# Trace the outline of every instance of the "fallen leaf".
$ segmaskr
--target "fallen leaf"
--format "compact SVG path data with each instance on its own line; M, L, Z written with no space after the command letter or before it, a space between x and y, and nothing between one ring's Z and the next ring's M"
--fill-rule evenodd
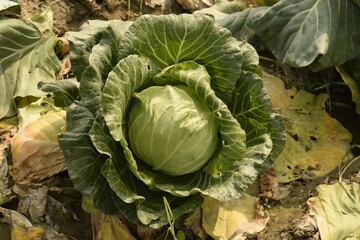
M93 232L94 236L93 239L96 240L136 240L136 238L132 235L127 227L122 221L120 217L115 215L95 214L92 215L92 220Z
M326 175L337 167L342 162L349 160L351 157L351 148L350 144L352 139L351 133L346 129L335 119L330 117L324 109L325 103L328 97L326 94L314 95L301 90L295 96L290 106L282 112L285 124L287 135L286 145L283 151L273 165L280 183L289 182L300 178L309 179Z
M210 236L216 239L231 240L245 240L248 234L254 234L263 230L265 227L269 219L269 215L258 202L258 198L246 194L241 198L223 202L206 196L202 206L203 212L202 223L205 230Z
M352 183L351 185L340 182L332 185L319 185L316 189L318 196L310 198L307 202L310 209L310 215L315 217L320 234L322 240L349 239L360 239L360 186L356 183Z
M13 189L14 192L19 196L18 211L23 214L29 214L31 218L32 219L39 222L43 221L46 209L48 198L48 189L46 186L30 187L15 185Z
M36 182L39 182L44 179L52 176L66 169L63 153L58 144L57 136L62 130L66 123L65 121L66 113L65 111L61 111L57 112L53 111L48 112L29 124L12 139L11 147L11 151L13 159L13 179L18 184L24 185Z
M190 230L197 236L201 239L204 240L206 239L208 235L207 234L203 228L202 225L202 214L201 209L198 209L192 213L185 219L184 224L186 227L186 228Z
M36 240L40 240L45 239L45 230L39 227L34 227L30 221L24 216L18 212L0 207L0 211L3 215L4 216L7 223L9 223L12 227L11 232L12 240L30 240L28 239Z
M5 129L0 126L0 205L1 205L11 200L14 196L11 190L11 185L10 187L9 182L8 161L7 160L9 156L10 150L10 140L15 134L17 130L17 128L13 126L5 126L4 124Z
M266 72L267 71L262 71L263 77L262 77L264 85L264 87L267 91L273 105L275 109L278 113L282 113L282 111L283 111L291 105L291 103L293 95L295 95L296 91L295 89L286 89L285 86L284 82L279 78L273 75Z

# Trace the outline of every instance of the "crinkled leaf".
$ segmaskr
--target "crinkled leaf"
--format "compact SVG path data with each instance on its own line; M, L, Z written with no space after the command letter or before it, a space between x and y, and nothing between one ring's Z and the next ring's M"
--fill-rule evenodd
M199 64L205 66L211 77L211 84L218 97L227 103L231 97L231 92L234 90L236 81L241 71L242 57L238 41L232 37L230 32L224 28L214 24L214 19L209 16L198 14L191 15L185 14L180 15L169 15L159 18L155 18L151 16L143 16L138 19L135 24L131 25L128 32L124 36L124 41L119 51L121 56L126 56L132 54L138 54L149 58L156 62L157 66L162 69L177 63L189 60L194 61Z
M340 65L357 56L360 51L360 32L357 25L360 21L360 8L355 5L354 1L318 0L308 0L304 1L292 0L286 1L280 1L268 9L263 16L253 20L252 27L262 38L276 57L282 62L291 66L298 67L308 66L316 60L323 67L328 67Z
M13 115L16 111L13 101L15 97L38 96L42 96L44 93L37 89L37 85L39 81L50 82L54 81L56 72L60 71L61 65L53 49L56 39L56 37L49 28L49 23L42 20L41 24L33 20L33 25L28 22L17 19L12 19L0 16L0 88L3 89L0 93L0 118L9 115ZM51 20L47 16L42 18L51 21ZM34 26L42 27L41 31ZM43 14L50 14L48 11Z
M88 21L80 27L79 31L74 32L70 31L65 34L66 39L70 42L70 56L72 64L72 68L79 82L81 80L81 76L83 72L91 63L90 57L92 53L92 48L96 45L101 41L103 35L107 32L106 30L113 21L93 20Z
M247 234L256 234L264 229L269 219L269 215L262 207L258 201L258 198L246 194L241 198L223 202L209 197L205 197L205 200L202 206L203 214L202 218L203 226L206 232L215 239L242 240L247 239Z
M107 158L107 156L100 154L93 145L88 134L88 133L91 128L94 117L81 103L76 102L68 108L67 115L67 129L68 131L59 135L59 144L64 153L66 163L68 167L69 174L74 182L74 187L83 194L86 199L92 199L94 206L106 213L112 213L117 212L116 202L117 198L114 198L112 192L109 188L105 179L101 174L101 168Z
M103 87L108 74L115 66L118 62L118 55L116 49L118 49L124 32L131 23L118 20L110 21L109 26L101 32L102 36L101 40L91 49L91 53L88 60L90 65L83 69L81 77L80 94L83 104L94 114L98 111L100 103L101 93ZM83 57L77 53L74 53L74 57ZM77 46L81 48L81 45Z
M360 189L359 184L356 183L348 184L340 182L332 185L321 185L316 188L318 195L309 199L307 203L310 208L310 215L315 217L320 234L322 240L343 239L360 239Z
M39 82L39 87L43 92L52 93L53 93L54 101L55 106L60 107L67 107L76 100L78 99L79 95L78 83L72 80L62 80L60 81L53 82L51 83L47 83Z
M242 126L245 125L249 126L252 125L247 133L247 142L248 142L257 137L260 130L265 134L269 134L272 140L271 153L267 158L265 162L264 168L268 167L283 150L285 142L285 135L283 119L279 114L275 113L271 102L264 87L262 79L256 74L252 72L243 71L241 76L236 85L236 89L228 108L232 111L233 116L235 116Z
M101 102L101 107L106 121L112 135L116 141L121 141L126 138L126 132L127 124L126 117L128 105L133 93L140 90L146 86L152 81L152 77L159 71L154 63L154 62L147 58L135 55L130 55L119 62L110 73L103 91Z

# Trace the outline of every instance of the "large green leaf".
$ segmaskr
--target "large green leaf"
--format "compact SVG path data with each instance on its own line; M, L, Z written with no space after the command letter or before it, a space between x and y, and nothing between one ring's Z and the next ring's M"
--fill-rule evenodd
M101 210L105 213L112 214L120 211L118 209L124 208L130 210L133 206L129 206L119 199L110 188L105 178L101 173L101 168L109 156L99 153L93 144L88 133L91 128L95 117L81 103L76 102L68 108L67 115L67 129L68 131L59 135L59 144L64 153L65 158L69 174L74 182L74 187L83 194L84 198L91 198L93 207Z
M73 80L64 80L48 83L39 82L38 87L44 92L53 93L54 101L55 106L60 107L67 107L76 100L78 99L79 93L78 85L76 81L77 80L71 79Z
M258 131L261 129L270 135L273 144L270 156L268 156L263 168L269 167L275 159L282 151L284 147L286 138L285 133L283 120L281 116L275 113L274 109L265 89L264 88L262 79L255 73L247 71L243 71L241 76L236 86L236 90L230 103L229 107L234 115L242 125L254 125L253 130L247 132L247 139L253 139L248 135L251 134L258 135L258 133L254 133L254 129Z
M140 90L151 82L152 77L158 72L156 65L149 59L135 55L131 55L121 60L109 75L108 79L104 88L103 92L101 105L105 119L113 137L117 141L121 141L126 138L127 121L126 121L128 105L132 95L135 91Z
M17 97L36 96L40 96L45 95L37 87L38 81L50 82L55 80L55 75L61 68L60 63L53 49L56 41L56 36L52 33L51 28L52 16L51 12L46 12L41 16L37 17L32 23L16 19L12 19L0 16L0 87L3 91L0 91L0 118L15 114L16 110L13 100Z
M99 43L106 29L109 25L109 22L100 20L91 20L81 26L79 30L75 32L71 31L66 32L65 35L66 39L70 42L70 57L72 64L72 70L75 74L79 82L81 79L81 75L85 68L89 66L90 62L89 58L92 52L92 48Z
M238 41L232 37L229 31L215 24L213 18L199 14L190 15L186 14L180 15L169 15L158 18L154 18L146 15L139 18L136 23L129 27L129 31L125 34L123 44L119 51L122 57L132 54L138 54L149 58L155 61L160 70L177 63L189 60L194 61L206 67L211 77L211 84L216 93L223 101L228 102L235 87L235 83L240 73L242 61L242 55L240 50Z
M94 115L99 108L101 92L108 74L117 63L119 61L117 51L113 51L119 47L119 46L124 33L132 22L125 22L120 20L104 21L96 20L98 21L90 21L89 25L84 25L80 32L68 32L66 35L70 42L71 58L73 71L75 72L78 80L81 81L80 95L85 106L86 106Z
M254 19L252 27L262 38L276 57L282 62L291 66L300 67L308 66L316 60L322 67L328 67L340 65L349 60L359 55L360 49L360 33L358 25L360 21L360 8L351 0L306 0L302 1L294 0L283 0L267 9L263 16Z
M230 30L233 36L239 40L243 40L250 43L255 46L259 44L258 36L256 36L256 32L253 26L253 21L258 18L262 16L269 7L258 7L256 8L248 8L242 11L237 12L229 15L225 18L219 21L220 25Z

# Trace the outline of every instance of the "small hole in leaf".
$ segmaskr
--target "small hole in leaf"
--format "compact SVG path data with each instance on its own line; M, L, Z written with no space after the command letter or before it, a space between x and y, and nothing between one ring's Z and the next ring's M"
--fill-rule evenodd
M287 167L290 171L292 169L291 166L287 165Z
M296 141L300 140L298 139L298 135L296 134L290 134L291 137Z
M310 136L310 140L314 142L316 142L318 139L314 136Z

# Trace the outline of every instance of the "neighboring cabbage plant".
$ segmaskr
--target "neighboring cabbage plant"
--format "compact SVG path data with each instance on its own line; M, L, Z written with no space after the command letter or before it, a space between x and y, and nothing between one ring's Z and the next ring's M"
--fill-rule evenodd
M59 136L60 145L64 152L69 173L77 189L83 194L83 206L87 211L99 210L108 214L120 213L132 222L157 229L167 223L163 198L167 200L175 218L194 210L202 204L204 195L223 201L241 197L249 185L253 183L260 171L269 166L284 147L284 131L282 119L274 111L262 83L260 71L257 67L258 57L255 51L249 44L236 40L227 29L221 27L208 15L185 15L142 16L133 23L116 20L110 21L92 21L77 32L70 32L65 36L70 40L71 59L74 72L80 82L80 101L75 101L67 110L67 131Z

